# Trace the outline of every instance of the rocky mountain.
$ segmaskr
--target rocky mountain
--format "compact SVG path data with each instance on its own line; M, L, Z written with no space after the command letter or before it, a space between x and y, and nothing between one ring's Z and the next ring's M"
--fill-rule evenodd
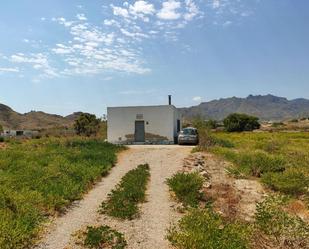
M216 100L208 102L204 102L199 105L180 109L184 117L188 119L198 116L220 120L224 119L226 116L232 113L245 113L259 117L261 120L282 121L295 118L305 117L309 117L309 100L300 98L299 99L289 100L286 98L269 95L250 95L246 98L239 98L235 97ZM79 116L81 112L74 113L65 117L57 115L40 112L32 111L28 113L22 114L15 111L6 105L0 104L0 124L6 129L29 129L34 130L51 128L56 127L72 127L74 122Z
M26 129L35 130L51 128L56 127L72 127L75 120L82 113L74 113L66 117L60 116L61 115L48 114L48 113L32 111L28 113L22 114L15 111L6 105L0 104L0 124L6 129Z
M305 99L299 99L289 100L286 98L274 96L275 95L257 95L256 96L250 95L246 98L239 98L235 97L216 100L208 102L204 102L199 105L180 109L185 118L191 118L197 116L201 116L205 118L210 118L218 120L222 120L228 115L235 112L240 113L244 113L256 116L265 121L281 121L289 119L302 117L309 116L309 100Z

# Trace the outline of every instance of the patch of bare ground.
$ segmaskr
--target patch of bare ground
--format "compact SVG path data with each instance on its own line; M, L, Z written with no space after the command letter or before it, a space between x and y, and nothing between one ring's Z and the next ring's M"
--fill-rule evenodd
M289 202L289 203L285 209L285 211L286 211L291 214L294 215L298 216L300 218L304 221L308 223L309 223L309 211L306 205L303 201L299 200L293 200Z
M7 147L6 143L2 142L4 143L0 143L0 151L2 149L6 149Z
M92 226L107 225L116 230L123 233L128 244L127 249L165 249L169 248L169 243L165 238L166 234L166 230L171 224L179 219L180 215L175 209L176 204L170 197L168 187L165 183L166 179L172 176L173 174L182 169L183 163L183 159L189 155L192 147L170 146L157 146L132 146L120 155L117 165L112 170L109 175L96 185L84 198L84 199L71 208L65 215L55 220L48 229L46 234L38 247L40 249L73 249L84 248L80 243L75 244L78 240L74 234L79 234L81 230L85 230L87 226ZM140 216L136 219L123 221L112 218L105 215L99 214L98 210L102 202L107 199L108 194L119 182L126 173L140 164L144 164L149 163L151 176L147 191L147 202L140 205Z
M203 198L205 202L211 200L213 203L213 210L229 220L240 220L252 223L253 224L255 220L256 205L264 200L270 192L265 190L260 182L254 179L235 179L226 172L226 168L230 166L229 163L209 153L203 152L204 153L195 153L186 158L185 161L183 170L186 172L197 172L203 176L204 176L205 180L203 191ZM281 238L277 240L272 237L266 235L258 229L255 229L254 235L252 238L252 248L259 249L289 249L308 248L308 240L299 239L289 240L289 238ZM309 222L309 214L308 209L303 201L293 199L284 207L282 207L283 210L292 215L297 216L307 223Z
M262 201L266 195L266 193L262 186L258 181L249 179L236 179L227 175L226 168L228 167L228 163L220 159L209 153L204 152L202 153L195 153L186 158L184 166L184 170L188 172L196 171L205 177L206 181L204 185L203 193L205 201L213 200L213 209L224 217L231 219L241 219L247 221L253 221L256 209L256 204Z

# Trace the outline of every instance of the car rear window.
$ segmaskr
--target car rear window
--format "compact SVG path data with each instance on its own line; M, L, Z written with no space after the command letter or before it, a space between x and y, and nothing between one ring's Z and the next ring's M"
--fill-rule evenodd
M196 135L197 134L196 130L192 129L183 129L183 132L181 132L185 135Z

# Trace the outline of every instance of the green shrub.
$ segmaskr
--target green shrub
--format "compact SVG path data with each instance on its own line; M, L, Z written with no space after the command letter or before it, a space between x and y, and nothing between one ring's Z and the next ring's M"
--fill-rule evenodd
M127 243L123 235L115 230L114 230L107 226L101 226L99 227L88 227L86 233L86 237L84 243L85 246L92 249L104 249L102 248L111 249L124 249L127 245Z
M121 148L98 140L86 139L50 139L30 140L21 142L12 140L8 148L0 151L0 249L16 249L29 247L33 238L39 230L39 226L46 217L55 213L61 211L73 201L82 197L82 193L88 190L91 184L103 174L109 171L112 167L116 160L116 152Z
M170 188L170 190L174 192L176 196L184 205L189 206L195 207L198 205L200 197L201 197L200 191L203 185L203 178L197 173L177 173L171 178L167 180L167 183Z
M235 132L250 131L261 128L260 127L260 125L258 121L259 120L257 117L251 116L245 114L233 113L235 114L231 114L225 118L223 122L225 127L226 131L231 132Z
M256 222L257 229L261 230L265 234L271 237L273 237L276 242L281 245L285 244L289 244L291 247L288 248L300 248L296 245L302 245L301 248L306 248L309 246L309 225L304 222L299 218L295 216L290 215L285 211L283 209L286 204L287 199L283 196L274 195L269 197L262 202L257 205Z
M83 135L87 136L96 135L100 129L100 120L96 118L96 116L92 114L86 113L82 113L79 117L75 122L74 124L74 128L77 134L79 135Z
M276 191L279 191L286 194L294 195L298 195L303 194L308 192L309 181L309 177L305 175L302 171L292 168L289 169L281 173L271 173L265 174L262 178L263 183L270 187L271 188Z
M138 213L138 203L145 201L145 193L148 181L150 177L149 167L148 163L144 165L139 165L137 168L130 171L124 176L119 184L109 195L108 200L102 203L100 211L109 215L115 217L123 219L133 219Z
M264 152L245 152L247 151L237 153L231 151L227 152L227 150L223 155L226 159L231 161L234 163L234 167L240 172L246 175L250 175L259 177L263 174L269 172L281 172L285 170L285 160L280 156L270 155Z
M229 168L230 173L237 177L244 177L250 175L262 176L263 182L276 191L282 191L283 193L296 195L303 194L307 200L309 196L308 186L309 170L309 132L275 132L271 133L267 132L247 133L233 133L221 132L214 135L217 137L227 139L234 144L234 148L230 149L216 146L211 148L210 151L233 163Z
M218 214L215 213L206 209L203 210L193 209L179 221L178 226L174 226L169 229L167 237L168 239L175 248L184 249L244 249L249 248L249 241L248 239L250 234L248 229L246 226L239 223L225 223Z
M5 141L4 137L0 136L0 143L3 143Z

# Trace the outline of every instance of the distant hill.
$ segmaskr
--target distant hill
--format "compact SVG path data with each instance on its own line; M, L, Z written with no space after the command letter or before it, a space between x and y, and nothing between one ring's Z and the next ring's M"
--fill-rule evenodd
M186 108L180 108L181 111L185 118L191 118L199 115L205 118L210 118L218 120L222 120L228 115L235 112L240 113L244 113L256 116L263 120L279 121L306 116L309 116L309 100L305 99L299 99L289 100L286 98L274 96L269 94L270 95L258 95L256 96L250 95L246 98L240 98L234 97L215 100L208 102L204 102L199 105Z
M305 117L309 117L309 100L300 98L299 99L289 100L285 98L271 95L258 95L256 96L250 95L246 98L239 98L235 97L216 100L208 102L204 102L199 105L186 108L179 108L185 118L189 119L198 116L220 120L224 119L226 116L232 113L245 113L259 117L261 120L282 121L295 118ZM0 124L7 129L28 129L35 130L52 128L57 127L72 127L74 122L83 112L77 112L65 117L58 115L50 114L42 112L32 111L28 113L22 114L15 111L6 105L0 104Z
M30 113L21 114L15 111L6 105L0 104L0 124L6 129L26 129L35 130L51 128L56 127L72 127L74 122L76 118L78 118L81 113L74 113L66 117L58 115L50 114L42 112L31 111Z

